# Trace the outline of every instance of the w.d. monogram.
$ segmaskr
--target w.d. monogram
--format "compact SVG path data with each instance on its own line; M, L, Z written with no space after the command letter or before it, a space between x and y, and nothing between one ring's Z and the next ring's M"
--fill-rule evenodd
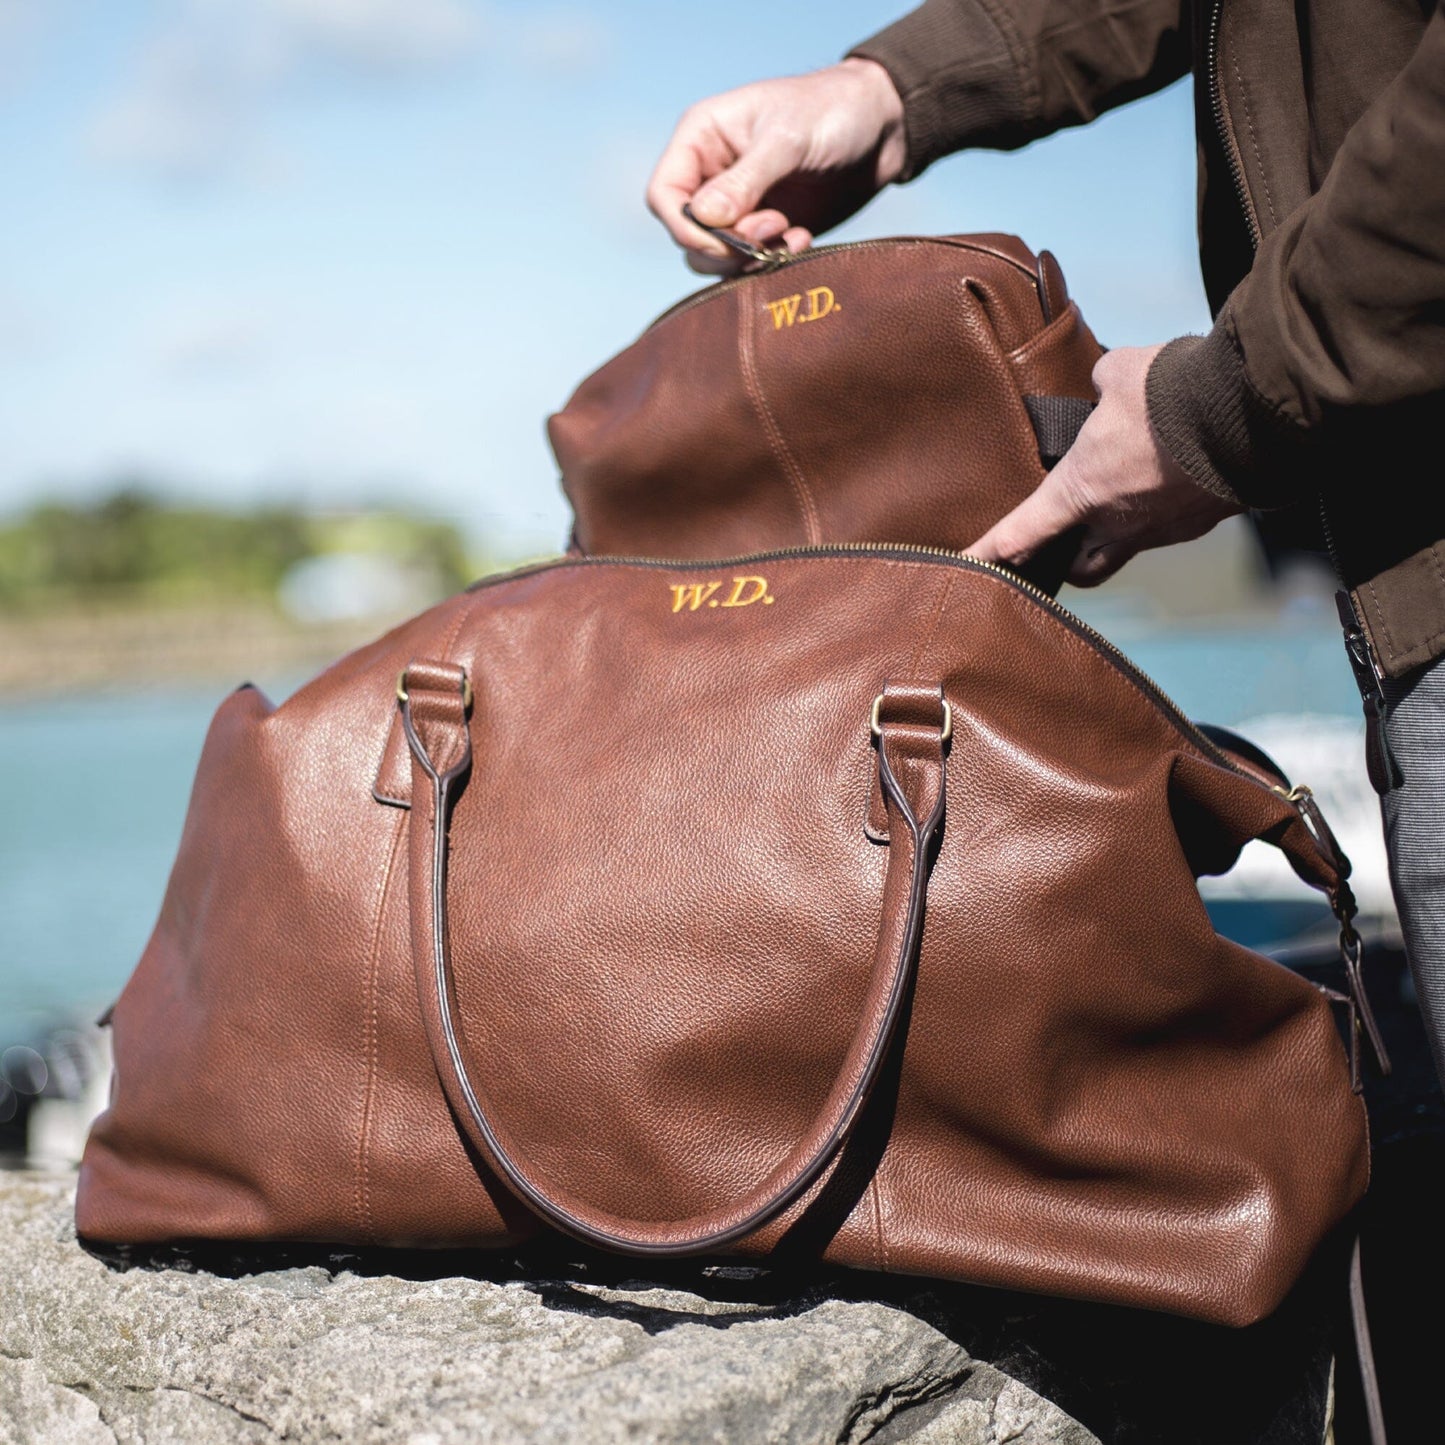
M792 328L796 324L803 324L820 320L841 311L841 305L837 302L834 292L828 286L818 286L805 292L765 303L776 331ZM805 296L808 303L807 310L802 309Z
M719 582L676 584L670 586L672 597L672 611L676 613L686 610L695 612L705 605L710 608L741 608L760 602L764 605L771 605L776 599L768 592L768 584L762 576L749 576L733 577L731 591L723 598L713 595L721 591L723 584Z

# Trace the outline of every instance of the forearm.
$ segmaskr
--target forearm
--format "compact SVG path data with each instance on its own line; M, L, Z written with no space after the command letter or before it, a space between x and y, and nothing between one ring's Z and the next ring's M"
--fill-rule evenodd
M1184 339L1167 347L1152 367L1147 388L1151 421L1169 453L1204 487L1256 507L1280 506L1312 490L1316 448L1346 428L1354 436L1376 416L1384 427L1397 409L1445 396L1445 13L1437 9L1410 64L1350 131L1320 191L1263 242L1249 275L1232 294L1209 337Z
M1163 87L1188 71L1188 42L1179 0L929 0L849 53L878 61L888 70L904 102L909 159L902 179L911 179L938 158L965 146L1012 149L1060 128L1085 122L1103 111Z

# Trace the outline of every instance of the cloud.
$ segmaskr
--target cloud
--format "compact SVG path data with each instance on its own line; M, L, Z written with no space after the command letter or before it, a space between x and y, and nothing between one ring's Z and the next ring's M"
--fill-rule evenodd
M267 329L256 312L235 307L197 308L178 314L159 331L154 344L154 353L162 370L173 377L185 380L211 380L233 376L253 370L265 360L268 347Z
M473 52L483 27L478 9L459 0L271 0L260 8L271 10L278 24L300 48L309 48L319 56L380 71L429 70L454 63Z
M253 104L280 78L284 62L263 36L240 27L232 45L225 44L217 26L180 27L155 39L142 55L130 84L97 118L90 134L95 151L102 159L138 165L174 179L193 179L231 167L248 141Z
M17 297L0 291L0 365L12 362L29 362L46 351L48 339L45 328L36 313Z
M582 173L588 211L617 238L632 243L659 243L664 233L647 211L643 201L645 188L661 149L661 140L656 133L638 130L616 130L604 134L595 141L588 163Z
M525 15L516 25L514 42L521 58L538 69L555 74L573 75L594 69L606 61L611 51L611 33L594 12L574 7L559 7Z
M180 181L207 180L249 169L265 151L264 121L268 104L320 67L350 77L405 81L462 63L477 50L483 29L480 9L461 0L177 0L164 27L144 47L127 82L96 117L89 132L92 148L98 157Z
M12 87L23 83L32 72L47 31L57 18L54 0L0 0L0 95Z

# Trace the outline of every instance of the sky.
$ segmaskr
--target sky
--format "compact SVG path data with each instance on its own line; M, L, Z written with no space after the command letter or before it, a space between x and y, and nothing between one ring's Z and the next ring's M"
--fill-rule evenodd
M402 503L458 522L479 550L499 558L555 550L567 537L566 511L542 427L582 377L632 340L656 313L700 285L641 202L650 166L688 103L746 81L825 65L909 8L880 0L785 6L753 0L702 6L644 0L553 5L492 0L0 0L0 517L47 497L90 498L134 477L171 496L239 506L277 499L328 508ZM1104 344L1141 344L1208 327L1194 246L1192 121L1187 89L1180 87L1013 154L960 154L879 198L838 237L1002 229L1053 251Z

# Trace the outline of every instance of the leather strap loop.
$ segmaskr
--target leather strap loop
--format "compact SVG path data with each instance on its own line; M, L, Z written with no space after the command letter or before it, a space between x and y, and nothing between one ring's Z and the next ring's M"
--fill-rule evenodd
M1340 945L1349 993L1340 999L1350 1005L1350 1055L1352 1087L1357 1094L1361 1088L1358 1052L1359 1035L1362 1029L1382 1077L1391 1075L1392 1064L1369 999L1362 971L1363 943L1352 923L1358 908L1349 881L1353 867L1308 786L1293 786L1277 763L1256 746L1226 729L1195 723L1195 727L1217 747L1229 755L1240 770L1257 777L1278 797L1285 821L1284 829L1269 839L1283 853L1298 877L1323 893L1340 924Z
M946 810L942 694L938 685L898 684L886 689L879 709L878 768L889 815L890 841L876 950L860 1023L828 1097L807 1133L772 1170L740 1199L675 1223L637 1222L553 1199L490 1116L483 1083L471 1075L459 1044L447 923L447 821L471 760L465 713L455 671L425 663L408 669L406 699L400 701L413 762L413 804L410 816L411 932L419 995L431 1051L448 1099L472 1142L518 1197L546 1222L591 1244L655 1257L710 1252L758 1230L794 1203L821 1175L848 1137L890 1050L916 965L932 856ZM868 701L860 705L859 727L868 728Z

